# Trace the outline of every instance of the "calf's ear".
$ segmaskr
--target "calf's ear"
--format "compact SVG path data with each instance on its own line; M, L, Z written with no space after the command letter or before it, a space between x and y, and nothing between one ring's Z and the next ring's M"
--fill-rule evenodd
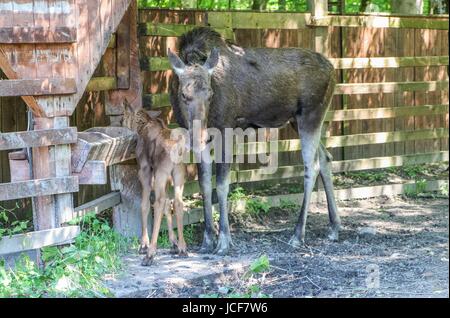
M185 65L183 61L174 53L169 49L168 50L168 56L171 66L174 71L178 76L184 73L185 69Z
M214 70L218 63L219 59L219 52L220 52L219 48L216 47L212 49L208 58L203 66L204 67L205 67L210 75L214 72Z

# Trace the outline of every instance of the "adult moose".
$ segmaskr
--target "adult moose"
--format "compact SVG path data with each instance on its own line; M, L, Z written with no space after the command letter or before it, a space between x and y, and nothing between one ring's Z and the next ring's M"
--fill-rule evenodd
M200 27L186 33L179 39L179 57L169 50L169 60L175 73L170 85L170 100L178 123L192 132L194 120L201 120L201 129L202 133L198 134L198 144L204 144L207 136L205 132L207 127L214 127L223 132L225 128L272 127L281 127L290 121L297 124L302 146L301 151L304 163L304 196L298 222L290 242L294 246L299 246L304 241L306 220L312 192L319 171L323 181L327 199L330 224L330 239L337 240L340 223L334 196L330 164L332 158L320 141L321 130L325 115L329 107L335 84L335 75L334 68L324 56L306 49L294 48L284 49L242 48L224 40L218 33L208 27ZM216 188L219 204L220 215L218 243L214 253L224 255L228 253L231 242L228 219L227 198L229 187L230 163L216 163ZM214 238L211 195L212 191L212 166L209 160L202 160L198 165L200 189L203 195L205 228L201 252L213 252Z

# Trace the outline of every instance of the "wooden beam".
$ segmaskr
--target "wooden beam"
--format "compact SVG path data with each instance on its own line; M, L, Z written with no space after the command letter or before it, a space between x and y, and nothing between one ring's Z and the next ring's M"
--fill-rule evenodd
M117 29L116 36L116 41L117 45L116 50L116 65L117 87L119 89L129 89L130 85L130 60L131 62L130 49L131 41L130 34L132 7L131 9L131 5L127 10L122 19Z
M117 89L117 79L114 77L94 77L89 80L86 89L87 92L96 91L105 91L110 90Z
M376 83L359 83L341 84L337 84L334 93L335 95L344 94L348 95L355 94L361 94L384 93L391 93L399 91L433 91L444 90L448 89L449 81L421 81L419 82L398 82Z
M231 12L232 28L235 29L287 29L296 30L305 28L312 14L308 13L290 13L262 12ZM212 15L212 13L208 13L208 22ZM221 11L214 14L220 15Z
M77 39L77 29L73 27L58 26L54 27L45 27L37 26L33 27L16 26L12 27L0 27L0 44L30 44L45 43L49 44L54 43L75 43Z
M351 69L374 68L396 68L403 67L426 66L432 66L449 65L449 56L424 56L422 57L383 57L361 58L329 58L330 61L336 69Z
M0 184L0 201L11 200L30 197L36 197L56 194L76 192L79 190L78 183L78 178L73 176L66 177L59 177L43 179L36 179L32 180Z
M336 161L332 161L332 171L335 173L342 172L355 171L396 167L407 165L429 163L449 161L449 151L441 151L441 152L406 155L391 156L368 158L348 160ZM237 171L237 182L240 183L254 182L266 180L271 180L283 178L294 178L303 176L304 172L304 165L294 165L292 166L280 166L274 174L267 174L261 169L250 169Z
M405 116L422 116L444 114L448 113L449 105L423 105L421 106L407 106L389 107L373 108L351 109L328 111L325 117L325 121L338 121L359 120L370 119L395 118Z
M407 131L381 132L375 133L358 134L326 137L322 140L325 146L329 148L351 146L371 144L379 144L393 142L416 140L420 140L440 138L448 138L448 128L437 128L435 129L430 129ZM252 154L267 153L270 148L270 142L251 142L240 145L235 145L234 154ZM283 140L275 141L278 152L284 152L297 151L301 149L301 144L299 139L289 139Z
M0 96L31 96L54 95L59 95L72 94L77 92L76 81L72 78L47 78L45 79L20 79L0 80Z
M77 131L76 127L69 127L71 128L55 129L48 129L20 132L0 133L0 150L4 150L17 149L31 147L39 147L55 145L75 143L77 140Z
M94 127L82 132L78 133L78 138L76 144L72 145L72 171L76 173L80 173L85 164L89 160L104 161L107 166L131 159L135 158L136 134L127 128L121 127Z
M393 17L385 16L387 17L377 16L324 16L319 18L313 18L306 24L309 26L322 26L345 27L358 27L381 28L398 28L421 29L449 30L448 20L443 20L429 19L422 17Z
M176 37L180 36L198 26L199 25L187 24L167 24L153 23L139 23L139 36L153 36L172 37ZM231 28L214 28L217 32L221 34L225 39L233 39L234 35Z
M73 173L73 175L78 177L79 184L107 184L107 173L106 168L107 166L105 161L93 160L88 160L84 165L80 173Z
M121 203L121 199L120 192L113 192L102 196L92 201L86 203L75 208L75 213L74 217L81 217L89 213L93 213L97 214L105 210L113 207Z
M14 235L10 237L3 237L0 241L0 255L22 252L37 249L48 246L67 244L73 242L74 238L80 234L80 226L67 226L65 227L50 229Z
M9 79L19 79L18 75L14 70L11 65L7 57L5 52L1 46L0 47L0 68L5 74ZM26 104L31 110L35 116L40 117L42 116L44 112L43 111L41 107L37 104L37 102L34 97L30 96L22 96L22 98Z

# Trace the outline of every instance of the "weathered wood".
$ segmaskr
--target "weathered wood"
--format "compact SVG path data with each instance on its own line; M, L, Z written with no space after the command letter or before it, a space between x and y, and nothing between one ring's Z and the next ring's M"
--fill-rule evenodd
M137 165L132 165L119 164L110 166L109 170L111 183L111 190L116 191L120 191L121 203L113 207L113 219L114 229L121 234L127 237L136 237L141 235L141 201L142 191L139 179L138 178L138 169ZM152 213L149 213L148 228L152 229Z
M104 161L107 166L131 159L135 157L136 135L135 133L128 129L123 127L95 127L82 132L78 133L78 139L76 144L72 145L72 171L77 173L81 172L82 168L88 160L97 160Z
M430 29L447 30L449 29L448 20L435 20L418 17L414 18L410 17L393 17L371 16L325 16L320 18L311 19L307 24L309 26L325 26L356 27L379 28L401 28L424 29Z
M89 213L94 213L96 214L120 204L121 200L120 192L113 192L102 196L92 201L86 203L75 208L75 213L74 217L81 217Z
M341 84L337 84L334 94L361 94L384 93L392 93L398 91L431 91L444 90L448 89L449 81L418 81L416 82L399 82L377 83L361 83Z
M148 23L139 23L139 35L144 36L156 36L173 37L180 36L198 26L197 25L177 24L170 24ZM215 28L216 31L221 34L224 38L229 39L233 39L234 35L231 28Z
M322 140L325 146L330 148L335 147L353 146L357 145L378 144L403 141L442 138L448 135L448 128L437 128L435 129L429 129L410 131L380 132L376 133L358 134L338 136L333 136L327 137ZM266 153L270 148L270 142L252 142L241 145L242 147L235 145L234 154L253 154ZM296 151L301 149L300 139L287 139L275 142L277 147L277 152Z
M24 181L31 179L31 172L30 163L27 157L27 153L24 151L15 151L17 152L12 152L8 154L10 170L10 178L11 182Z
M87 84L86 89L87 92L96 91L104 91L116 89L118 88L117 79L114 77L94 77L89 80L88 86Z
M65 227L36 231L23 234L19 234L8 237L3 237L0 241L0 255L22 252L30 250L37 249L48 246L67 244L73 242L74 238L78 236L80 232L80 226L67 226Z
M0 44L14 44L37 43L75 43L77 38L77 32L76 28L63 26L49 27L32 27L17 26L13 27L0 27Z
M449 65L449 56L413 56L411 57L387 57L353 58L331 58L329 59L336 69L346 69L369 68L396 68L403 67L420 66L443 65Z
M9 61L3 48L0 45L0 68L5 74L9 79L17 79L20 77L17 73L12 67ZM35 116L40 116L43 114L43 110L41 108L37 103L34 97L30 96L22 96L22 98L27 105L32 111Z
M131 15L133 14L131 5L127 11L124 15L121 22L118 27L116 34L116 40L117 46L116 50L117 60L116 64L117 82L117 89L128 89L130 86L130 64L131 60L130 51L131 39L130 35L131 31L131 27L130 23L132 18Z
M419 57L382 57L360 58L329 58L330 61L336 69L348 69L371 68L395 68L404 67L421 66L444 65L449 65L449 56L426 56L422 57L418 56ZM150 57L149 60L148 67L141 70L156 71L161 71L168 70L171 68L167 57Z
M69 127L71 128L55 129L49 129L8 133L0 133L0 150L17 149L31 147L40 147L54 145L74 143L77 141L77 131L76 127Z
M170 106L170 102L169 95L168 93L163 93L159 94L144 94L142 104L143 102L143 107L153 108L159 108L163 107Z
M334 173L385 168L394 167L400 167L406 165L429 163L448 161L449 157L449 151L442 151L442 152L407 155L390 156L370 158L357 159L337 161L332 161L332 169ZM304 176L304 165L295 165L293 166L280 166L274 174L267 174L261 169L255 169L241 170L237 172L237 182L240 183L253 182L267 180L272 180L284 178L294 178Z
M88 160L84 165L80 173L73 173L74 176L78 176L79 184L107 184L107 179L106 162L102 161L94 160Z
M47 78L45 79L20 79L0 80L0 96L30 96L53 95L75 94L77 90L75 80L72 78Z
M78 178L73 176L66 177L59 177L43 179L36 179L32 180L0 184L0 201L10 200L22 198L44 196L56 194L75 192L79 191L78 182Z
M358 109L336 110L328 112L325 117L325 121L340 121L355 120L370 119L393 118L405 116L412 116L444 114L448 112L448 105L424 105L422 106L409 106L387 107Z
M231 12L232 28L237 29L300 29L305 27L310 19L311 13L278 13L272 12L268 13L250 12ZM211 13L208 13L208 20L211 17Z

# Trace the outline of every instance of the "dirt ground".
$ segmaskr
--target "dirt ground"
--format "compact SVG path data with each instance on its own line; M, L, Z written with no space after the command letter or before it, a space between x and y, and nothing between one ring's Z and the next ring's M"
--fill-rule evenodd
M448 199L422 198L413 199L397 196L358 200L342 201L338 203L342 220L343 228L338 242L331 242L326 239L327 219L326 205L319 203L313 204L308 219L305 246L296 250L288 244L297 216L298 208L292 207L287 209L273 208L267 216L250 219L232 218L232 233L234 244L229 257L195 254L196 246L190 246L190 259L178 259L162 251L151 267L140 267L140 256L128 255L125 261L125 276L113 278L111 286L113 293L125 285L119 282L126 281L125 287L133 286L133 280L137 280L136 289L125 288L115 295L119 297L221 297L250 294L254 296L285 297L449 297ZM269 257L270 271L249 276L245 275L252 261L265 254ZM169 273L170 279L158 279L157 271ZM174 269L174 264L178 264L180 268Z

